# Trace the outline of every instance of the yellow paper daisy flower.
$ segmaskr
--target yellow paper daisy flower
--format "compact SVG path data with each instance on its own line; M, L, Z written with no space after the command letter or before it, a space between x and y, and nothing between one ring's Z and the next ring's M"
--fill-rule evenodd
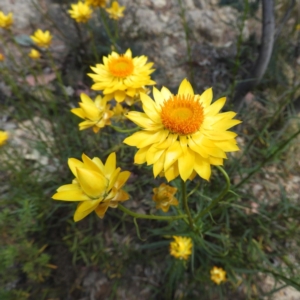
M170 243L170 255L171 255L178 259L188 260L188 259L192 252L192 248L193 244L192 243L192 239L188 237L174 236L173 235L174 241Z
M88 5L90 5L96 7L105 7L106 5L107 0L87 0L84 2Z
M6 15L1 11L0 12L0 28L9 29L13 23L13 15L14 14L10 13Z
M5 60L5 56L1 53L0 54L0 62Z
M105 96L105 99L110 100L114 98L117 102L121 102L129 98L133 98L138 97L140 92L145 92L145 85L153 85L156 83L148 76L155 70L151 68L154 63L147 63L147 57L143 56L132 58L132 53L129 48L123 55L117 54L116 52L112 52L108 57L103 57L103 64L98 64L94 67L90 68L97 74L87 74L93 79L95 83L92 87L93 90L102 90Z
M79 201L74 217L75 222L79 221L85 217L93 211L101 218L103 218L108 207L116 208L119 202L125 201L129 199L129 195L125 191L121 189L130 176L130 172L128 171L120 172L121 168L116 168L116 155L113 151L106 160L105 166L99 158L95 158L91 159L83 153L82 156L82 162L74 158L70 158L68 161L69 166L75 178L71 184L64 185L59 188L52 198L56 200L69 201Z
M28 55L30 58L35 59L39 59L41 57L41 53L35 49L31 49L30 53Z
M221 283L226 281L226 271L221 268L215 266L211 269L210 273L211 277L211 280L217 284L218 286Z
M167 185L163 182L158 188L154 188L153 190L154 194L152 198L155 203L156 203L156 207L157 209L161 209L165 212L169 211L168 210L171 205L177 206L179 203L177 199L174 196L177 191L177 188Z
M80 96L82 102L79 102L80 108L75 108L70 111L86 121L84 121L79 124L79 130L84 130L88 128L92 127L95 134L102 128L106 126L111 124L110 118L114 115L113 111L109 110L110 106L111 105L107 105L107 100L103 99L99 94L94 101L86 94L82 93Z
M124 17L123 11L125 10L125 6L119 6L118 2L114 0L110 8L106 8L106 10L108 13L110 18L113 19L117 20L123 17Z
M209 180L211 173L211 165L223 165L223 159L227 158L225 152L234 151L239 150L235 140L236 134L226 130L240 123L240 121L232 118L237 114L233 112L218 113L225 104L226 98L222 98L211 104L212 98L212 88L208 89L201 95L195 95L191 85L185 78L180 85L177 95L173 95L167 88L163 87L161 91L153 87L153 94L155 101L145 94L141 94L141 99L143 106L144 113L134 111L127 113L126 117L144 129L135 133L124 140L125 144L139 148L134 159L135 163L140 164L147 162L148 166L153 164L153 169L154 177L161 173L169 182L179 175L185 181L190 178L191 180L197 174L204 179Z
M50 46L52 38L52 36L48 30L47 29L44 33L41 29L37 29L34 34L30 36L34 43L38 46L43 48L47 48Z
M0 146L4 145L8 139L9 136L7 132L3 131L0 130Z
M80 1L76 4L71 4L71 8L73 9L68 10L69 15L70 13L71 18L75 19L76 22L81 23L86 23L91 17L93 12L92 10L87 3L84 3Z

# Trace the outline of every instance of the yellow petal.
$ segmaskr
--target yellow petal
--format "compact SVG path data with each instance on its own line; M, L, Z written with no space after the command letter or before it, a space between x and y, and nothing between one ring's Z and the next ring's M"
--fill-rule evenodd
M199 156L197 156L196 155L194 168L198 175L204 179L209 180L211 175L211 169L210 165L208 161L203 159Z
M163 105L164 101L164 98L162 94L157 88L153 87L153 96L156 103L156 104L160 106Z
M206 90L201 94L200 98L200 102L203 104L204 108L209 107L209 105L210 105L213 98L212 88L210 88Z
M77 178L77 173L76 169L79 168L83 168L84 166L83 162L82 162L77 159L73 158L69 158L68 161L69 168L70 168L74 176Z
M80 108L74 108L70 110L72 111L71 112L79 117L83 119L85 118L85 115L82 109Z
M109 180L109 184L107 188L107 191L109 191L114 187L120 173L121 169L122 168L119 168L115 169L115 170L111 176Z
M91 201L87 201L79 203L75 212L74 217L74 221L76 222L81 220L97 208L98 204L101 200L89 200Z
M178 165L179 164L175 163L166 171L165 171L164 175L166 178L168 182L174 179L179 175Z
M181 83L179 87L178 93L179 95L183 95L187 96L189 95L194 96L194 92L192 87L190 83L187 79L184 79Z
M107 183L107 179L101 174L94 171L81 168L77 168L77 173L78 177L77 177L83 191L89 196L93 198L99 197L99 196L105 192L105 190Z
M116 189L120 189L126 182L127 181L131 174L129 171L124 171L120 173L116 182L114 186Z
M138 164L142 164L146 162L146 158L147 152L150 147L145 147L140 149L139 149L135 155L134 158L134 163Z
M211 105L210 106L205 108L204 113L206 115L213 116L217 114L222 109L225 104L226 100L226 97L222 97L224 98L221 98L216 101Z
M156 123L161 123L161 118L158 110L157 109L155 102L147 95L143 93L141 93L141 100L143 105L143 109L146 114L150 119Z
M99 204L95 210L96 214L97 212L98 217L103 218L109 206L109 202L103 202Z
M192 173L194 168L195 156L194 152L187 148L187 151L183 152L183 155L178 158L178 165L179 173L182 179L185 181L189 178Z
M102 174L102 171L95 162L88 157L88 156L83 153L82 156L82 160L84 164L85 168L92 170L96 172L101 172Z
M81 93L80 96L80 98L83 103L93 105L94 103L92 99L87 95L83 93Z
M162 87L161 92L165 100L168 100L171 96L172 98L172 94L166 87Z
M115 171L116 167L116 153L114 152L112 152L108 157L105 164L104 169L104 174L106 178L110 178L114 171Z
M104 166L102 162L98 157L94 157L92 160L98 167L101 171L103 174L104 170Z
M153 165L153 172L155 179L159 173L163 170L165 159L165 153L167 152L164 152L160 157Z
M85 117L91 120L95 120L99 119L100 115L101 112L98 109L94 104L94 103L91 105L92 104L80 103L79 104L85 115Z
M81 189L76 189L78 190L69 190L61 191L57 193L52 196L52 199L56 200L69 201L81 201L90 200L90 198L86 195L85 195Z
M228 152L233 151L238 151L240 150L235 140L232 140L228 141L221 141L217 142L216 140L215 144L216 146L224 151Z
M117 102L121 102L124 101L125 97L126 99L126 93L123 91L117 90L119 91L115 91L114 96L114 97Z
M78 184L65 184L67 185L60 186L57 190L57 192L65 191L76 190L80 190L80 188Z
M164 169L165 171L169 169L169 167L175 163L182 154L182 150L178 141L175 141L166 151L165 161L164 165Z

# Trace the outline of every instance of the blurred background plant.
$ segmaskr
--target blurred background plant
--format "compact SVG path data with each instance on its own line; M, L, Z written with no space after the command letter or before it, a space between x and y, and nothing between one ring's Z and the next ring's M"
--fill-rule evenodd
M157 202L152 201L153 193L163 182L162 178L152 179L152 170L147 165L133 165L134 149L123 144L128 129L135 130L133 124L125 120L122 110L132 110L131 103L122 106L110 100L115 119L96 134L90 129L79 131L77 126L81 120L69 111L77 109L83 92L93 100L100 94L91 89L90 67L103 63L102 59L115 51L121 54L130 48L134 57L146 55L156 70L151 76L159 88L166 86L175 94L183 78L189 78L197 95L212 85L215 94L214 99L228 96L227 110L231 110L232 102L239 83L252 79L251 71L261 52L262 38L262 0L182 1L89 1L83 2L34 0L12 3L6 1L0 2L0 131L0 173L1 231L0 299L174 299L291 299L300 297L299 258L300 249L299 224L300 153L299 148L299 73L300 63L299 40L299 11L294 1L276 0L273 8L275 20L274 45L266 72L259 82L237 100L241 104L238 118L244 122L235 129L240 151L229 155L224 167L230 177L231 190L210 213L203 214L196 223L201 231L191 232L186 222L157 222L139 219L137 224L132 224L132 218L117 209L108 210L102 221L93 213L77 224L73 222L74 205L50 199L59 186L74 179L66 164L69 157L80 158L82 153L105 160L111 152L116 151L118 166L132 173L125 189L132 196L126 203L126 207L138 213L149 213L163 216L164 212L155 208ZM214 168L210 183L198 177L187 183L190 207L198 211L205 211L212 201L223 189L226 182L221 172ZM191 239L193 247L181 245L186 256L170 255L170 244L178 239L173 236ZM181 201L180 182L176 180L171 183L178 191L170 190L172 196ZM176 208L171 205L170 212L176 212ZM127 127L124 133L120 127Z

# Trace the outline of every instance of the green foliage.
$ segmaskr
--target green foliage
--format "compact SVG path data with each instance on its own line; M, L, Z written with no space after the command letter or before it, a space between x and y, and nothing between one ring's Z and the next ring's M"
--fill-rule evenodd
M45 57L41 65L30 62L24 50L31 40L25 35L18 35L5 40L5 47L10 41L23 59L20 64L13 55L9 55L10 65L0 68L3 81L13 92L1 102L1 112L9 111L14 124L22 124L22 144L8 144L0 148L0 204L3 208L0 212L0 300L25 299L66 299L72 294L73 299L79 299L86 295L81 269L101 271L112 286L110 299L118 299L117 290L131 280L145 279L145 285L152 293L152 299L239 299L257 299L268 297L285 286L290 286L300 291L299 267L296 263L300 258L299 220L300 208L283 185L288 182L290 173L285 166L285 161L290 155L289 148L299 137L299 123L295 123L297 128L287 126L288 122L297 120L294 103L299 97L299 85L296 72L292 73L296 45L280 39L274 51L267 75L255 91L258 103L263 109L248 108L238 116L244 123L237 129L241 151L229 157L224 167L229 177L215 167L210 183L198 178L187 182L188 202L194 224L192 231L187 217L174 221L161 221L145 220L129 216L119 210L110 210L102 221L93 214L79 223L74 223L72 217L76 205L51 200L51 196L60 185L70 183L73 177L67 166L67 159L71 157L79 158L82 153L103 158L113 151L117 152L119 166L133 174L126 188L131 196L132 210L146 212L151 215L164 216L182 215L184 210L183 195L179 179L171 183L179 190L176 196L180 201L178 208L172 207L168 213L156 211L151 200L153 188L163 182L161 178L153 179L151 167L132 164L134 149L125 147L122 141L133 127L122 122L123 129L114 125L104 129L97 135L90 131L78 131L78 118L70 114L70 109L76 106L79 100L78 93L91 85L91 81L86 75L90 66L102 61L102 57L111 52L111 45L118 51L130 47L142 52L141 42L119 35L114 23L101 13L89 26L80 29L72 23L69 29L77 38L66 37L54 19L47 15L48 24L57 29L56 34L66 42L67 48L63 57ZM224 1L219 5L230 5L242 12L239 22L240 35L236 43L237 52L235 58L227 59L231 83L226 92L230 97L236 86L236 79L240 78L253 58L257 43L255 38L243 42L242 33L247 18L257 12L259 1ZM176 259L169 254L170 241L173 235L188 236L193 240L193 253L188 261ZM185 14L184 1L179 1L180 13L188 51L186 61L192 64L192 35ZM210 271L213 266L223 267L227 274L227 281L218 286L210 280ZM55 76L45 84L28 84L28 73L36 80L44 69L51 69ZM259 283L267 275L272 277L277 285L266 292ZM149 267L155 270L154 279L146 277L145 273L135 274L137 266L143 269ZM274 192L264 181L266 176L272 177L279 189ZM266 192L264 198L254 191L253 186L259 183ZM191 66L188 71L192 80L197 81L197 72ZM77 89L74 93L68 93L68 86ZM100 21L105 23L105 27L98 27ZM139 38L146 43L147 35ZM289 33L291 41L294 32Z

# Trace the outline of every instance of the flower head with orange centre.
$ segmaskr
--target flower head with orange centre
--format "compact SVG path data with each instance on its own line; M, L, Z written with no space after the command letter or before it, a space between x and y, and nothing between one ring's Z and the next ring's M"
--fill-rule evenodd
M188 260L188 259L192 252L192 248L193 244L192 243L192 239L188 237L174 236L173 235L174 241L170 243L170 255L171 255L178 259Z
M85 217L93 211L101 218L103 218L108 207L116 208L119 202L125 201L129 199L129 195L125 191L121 189L130 176L130 172L126 171L122 172L120 168L116 168L116 155L114 151L108 157L105 164L98 158L91 159L86 155L82 153L82 161L81 161L71 157L68 161L69 166L75 178L71 184L64 185L59 188L52 198L56 200L69 201L79 201L74 217L75 222L79 221Z
M85 3L88 5L95 7L105 7L106 5L107 0L85 0Z
M87 3L84 3L80 1L76 4L71 4L71 9L67 11L70 14L71 18L76 19L74 20L78 23L86 23L91 17L93 12L92 10Z
M154 188L153 190L154 194L152 198L155 203L156 203L156 208L158 209L162 209L166 213L169 209L171 205L177 206L179 203L177 199L174 196L177 191L177 188L167 185L163 182L158 188Z
M104 99L110 100L114 98L117 102L122 102L128 98L130 99L139 97L139 92L145 92L146 90L145 86L149 85L153 85L156 83L150 78L150 74L155 71L152 69L153 63L147 63L147 57L143 56L132 58L132 53L129 48L125 53L120 55L113 51L108 57L103 57L103 64L97 64L96 66L90 68L97 74L88 74L95 82L92 87L93 90L102 90L105 96Z
M125 10L125 6L119 6L118 2L114 0L110 8L106 8L106 10L108 13L110 18L113 19L117 20L123 17L124 17L123 11Z
M7 132L5 131L1 131L0 129L0 146L5 144L8 139L9 136Z
M79 103L80 108L75 108L70 111L86 121L79 123L79 130L84 130L91 127L93 128L94 133L97 133L99 130L107 125L110 125L111 123L110 119L114 114L112 110L110 110L110 105L107 105L107 100L103 99L99 94L94 101L88 96L83 93L80 96L82 102Z
M35 59L39 59L41 57L41 53L35 49L31 49L30 53L28 55L30 58Z
M0 62L5 60L5 58L4 53L3 55L0 51Z
M161 91L153 87L154 102L150 97L145 94L141 94L141 99L143 106L144 113L135 111L130 111L126 117L144 129L135 133L131 136L125 139L124 143L131 146L135 146L139 149L134 158L135 163L139 164L146 163L153 166L154 177L160 174L164 176L170 181L179 176L185 181L194 178L196 174L209 181L211 174L211 165L223 165L223 160L227 158L226 152L235 151L239 150L235 138L236 134L226 130L240 123L240 121L233 119L236 113L232 112L219 113L225 103L226 98L222 98L211 104L213 96L211 88L205 91L200 95L195 95L191 85L185 78L180 85L177 95L173 95L167 88L163 87Z
M44 33L41 29L37 29L34 34L30 36L30 37L34 43L38 46L42 48L49 48L49 47L51 44L52 36L48 30L47 29Z
M13 23L13 15L14 14L10 13L6 15L1 11L0 12L0 28L9 29Z
M211 280L217 284L218 286L221 283L226 281L226 271L221 268L215 266L211 269L210 273L211 277Z

